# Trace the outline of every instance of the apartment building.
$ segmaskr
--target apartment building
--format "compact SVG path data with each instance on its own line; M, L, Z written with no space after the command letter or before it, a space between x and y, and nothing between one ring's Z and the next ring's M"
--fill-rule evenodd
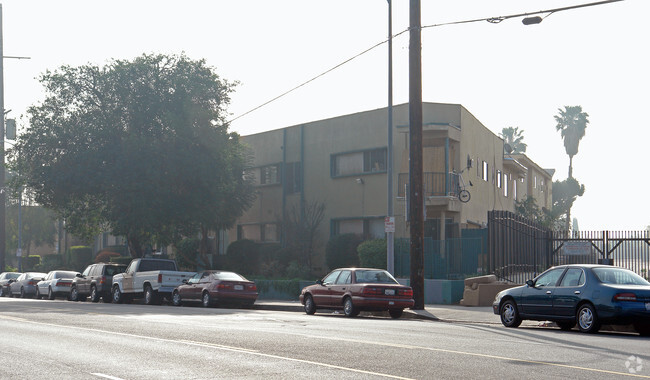
M249 239L260 242L282 242L281 226L290 211L298 209L301 202L325 204L325 216L319 230L322 245L334 234L355 233L367 238L384 237L384 219L387 215L387 123L388 109L382 108L241 137L243 142L250 147L254 155L254 173L257 183L258 196L252 207L237 221L236 227L228 231L228 240ZM515 201L532 194L540 206L550 207L553 171L543 169L525 155L505 155L502 139L487 128L460 104L423 103L423 175L425 202L425 236L440 240L457 237L463 229L486 227L488 210L503 210L514 211ZM407 209L409 154L408 103L393 107L393 181L395 237L408 237ZM470 195L469 202L460 202L458 192L463 182Z

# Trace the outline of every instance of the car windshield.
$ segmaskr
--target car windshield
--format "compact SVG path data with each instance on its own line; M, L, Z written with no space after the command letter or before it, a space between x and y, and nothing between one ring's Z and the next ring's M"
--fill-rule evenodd
M7 273L6 278L9 279L15 279L19 277L20 275L20 273Z
M31 272L26 274L26 279L30 279L32 278L39 277L43 278L47 276L47 274L45 273L33 272Z
M395 284L399 283L386 271L384 270L358 270L355 272L356 276L356 283L378 283Z
M241 281L247 281L245 278L236 273L232 272L215 272L212 277L218 280Z
M650 285L650 282L633 272L625 269L617 268L593 268L594 273L602 283L608 284L627 285Z
M105 269L105 275L108 276L113 276L116 274L122 273L126 270L125 266L106 266Z
M61 278L74 278L78 272L66 271L62 272L56 272L54 276L54 278L58 279Z

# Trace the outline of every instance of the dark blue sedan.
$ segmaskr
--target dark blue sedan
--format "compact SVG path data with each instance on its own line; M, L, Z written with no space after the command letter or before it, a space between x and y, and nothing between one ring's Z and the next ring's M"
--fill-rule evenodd
M602 324L633 324L637 332L643 336L650 336L650 282L630 270L617 267L601 265L564 265L551 268L532 280L528 280L525 285L505 290L497 294L493 304L493 312L499 315L504 326L509 327L518 327L523 320L554 321L562 330L571 330L576 324L581 332L594 333L598 331Z

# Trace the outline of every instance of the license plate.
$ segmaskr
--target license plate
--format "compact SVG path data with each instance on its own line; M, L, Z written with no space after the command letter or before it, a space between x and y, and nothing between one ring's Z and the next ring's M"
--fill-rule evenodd
M234 290L242 290L244 289L243 285L234 285Z
M395 295L395 290L393 289L386 289L385 291L385 295Z

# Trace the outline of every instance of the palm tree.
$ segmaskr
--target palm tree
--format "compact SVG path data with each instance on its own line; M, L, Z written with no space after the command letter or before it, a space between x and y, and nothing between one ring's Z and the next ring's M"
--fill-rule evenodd
M503 128L500 134L504 141L504 148L507 143L511 148L511 152L505 152L509 154L512 153L516 154L519 153L526 153L527 144L523 142L523 134L524 130L521 130L517 127L506 127L508 128Z
M572 171L572 159L578 152L579 144L580 140L584 137L586 128L589 122L587 113L582 111L582 106L565 106L563 110L558 108L559 114L554 116L556 123L556 129L561 132L566 152L569 156L569 163L568 178L573 180ZM571 214L570 205L566 215L566 230L570 230Z
M570 157L568 177L572 179L572 159L577 154L580 140L584 137L586 128L589 122L587 113L582 111L582 106L565 106L564 110L558 108L559 114L554 116L556 123L556 129L561 132L566 152Z

